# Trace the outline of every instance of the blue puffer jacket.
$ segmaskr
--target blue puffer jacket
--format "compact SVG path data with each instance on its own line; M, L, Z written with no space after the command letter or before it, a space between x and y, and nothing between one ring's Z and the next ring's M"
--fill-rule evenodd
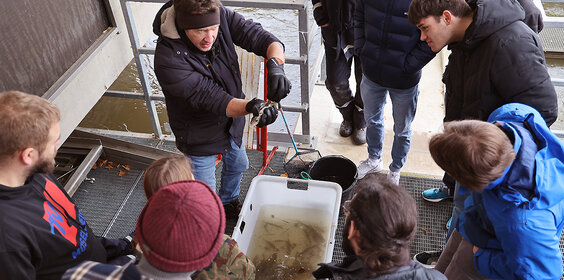
M459 219L458 228L462 235L473 244L480 248L474 256L474 266L479 273L489 278L500 279L560 279L562 275L562 255L558 245L564 224L564 145L549 129L538 111L529 106L518 103L509 103L495 110L487 121L502 123L502 129L514 143L516 157L513 163L506 170L504 175L488 185L482 193L474 193L466 200L465 209Z
M361 59L363 73L367 78L381 86L398 89L405 89L410 88L418 84L421 77L421 70L435 55L425 42L420 41L420 30L408 22L407 13L411 0L380 0L376 1L362 0L357 0L354 14L355 26L355 50Z

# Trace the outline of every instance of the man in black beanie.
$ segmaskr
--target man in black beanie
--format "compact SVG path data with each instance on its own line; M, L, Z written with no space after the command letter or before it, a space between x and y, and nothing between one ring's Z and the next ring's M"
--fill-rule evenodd
M219 0L174 0L165 4L157 14L153 25L155 34L159 35L155 56L155 72L164 93L171 127L175 135L177 148L192 160L194 167L193 172L196 179L206 182L212 189L216 190L215 161L218 155L222 155L223 165L221 184L218 193L224 205L227 217L237 218L241 206L238 198L242 174L248 167L248 160L242 138L246 113L258 116L264 101L259 99L245 100L245 95L242 90L241 76L234 44L268 59L266 66L268 82L268 99L277 102L286 97L290 90L290 83L283 72L284 48L279 40L256 23L222 6ZM261 127L273 123L277 116L277 107L267 107L257 125Z

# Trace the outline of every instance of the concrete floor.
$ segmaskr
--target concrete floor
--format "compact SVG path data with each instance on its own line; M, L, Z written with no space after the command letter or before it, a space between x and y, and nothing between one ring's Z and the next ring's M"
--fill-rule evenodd
M416 115L412 125L413 132L410 151L406 163L401 171L402 175L417 176L432 178L442 178L443 172L433 161L428 150L428 142L431 136L442 128L442 122L444 115L444 85L441 81L444 65L445 56L441 51L423 70L422 79L420 83L420 93ZM316 84L310 100L312 125L311 126L312 135L319 138L315 148L319 150L323 156L335 154L345 156L357 164L368 156L366 144L358 146L353 144L351 139L341 137L338 132L342 117L334 105L328 91L322 82ZM391 104L389 97L385 109L385 136L383 156L385 170L391 161L391 149L393 137L393 122ZM355 79L350 78L351 88L355 88Z

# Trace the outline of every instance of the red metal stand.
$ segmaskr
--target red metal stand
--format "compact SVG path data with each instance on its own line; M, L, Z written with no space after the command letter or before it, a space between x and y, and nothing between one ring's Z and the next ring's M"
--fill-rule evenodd
M263 153L263 158L262 167L258 174L258 175L262 175L265 171L273 157L275 153L279 146L274 146L269 155L267 150L268 144L267 146L268 139L267 126L260 128L256 127L257 146L257 150L262 151ZM267 59L265 59L264 64L264 100L267 100L268 93L267 86L267 82L268 72L266 67Z

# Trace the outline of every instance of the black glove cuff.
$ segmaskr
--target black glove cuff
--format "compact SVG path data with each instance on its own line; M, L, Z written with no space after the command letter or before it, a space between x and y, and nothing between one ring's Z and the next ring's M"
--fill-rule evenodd
M254 98L248 102L245 107L245 109L248 113L252 113L252 110L254 106L255 106L257 101L256 102L257 98Z
M284 63L279 59L275 57L271 57L273 58L268 59L267 64L267 69L272 69L272 67L278 67L283 69L284 67Z

